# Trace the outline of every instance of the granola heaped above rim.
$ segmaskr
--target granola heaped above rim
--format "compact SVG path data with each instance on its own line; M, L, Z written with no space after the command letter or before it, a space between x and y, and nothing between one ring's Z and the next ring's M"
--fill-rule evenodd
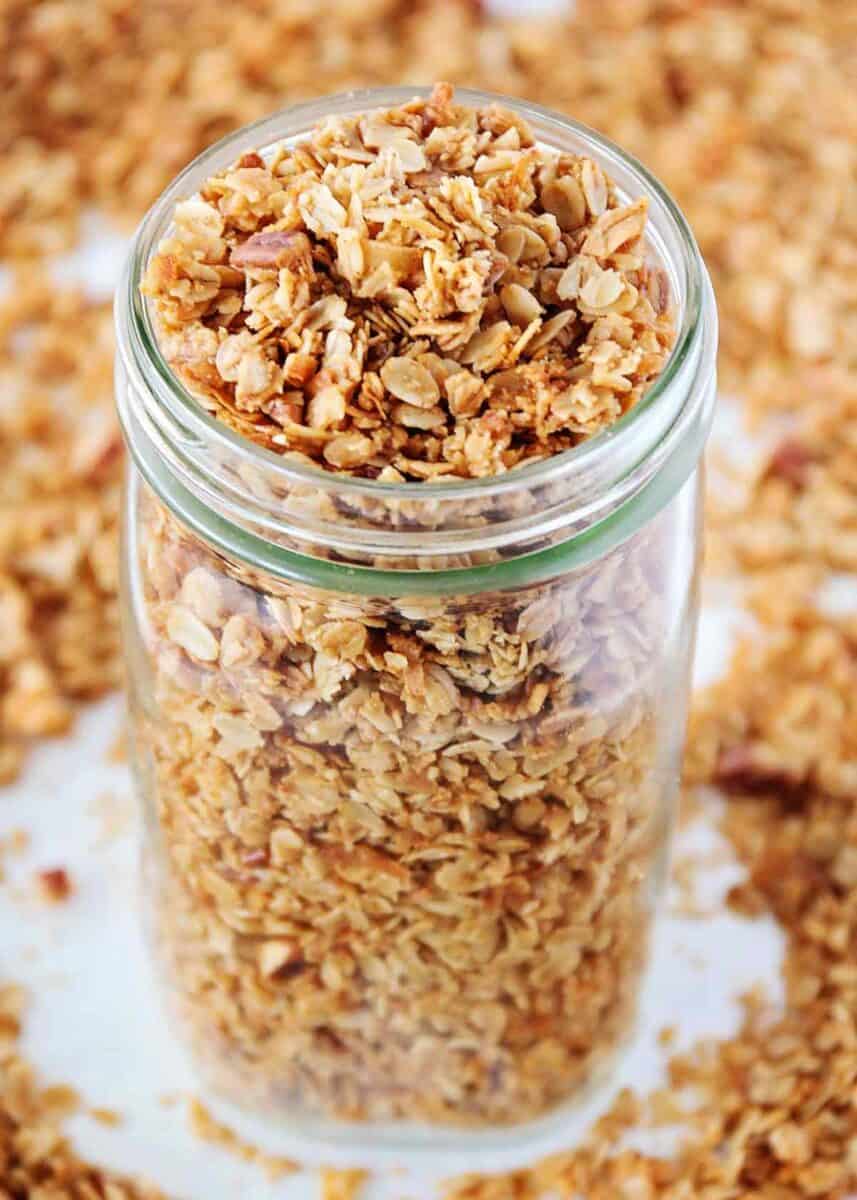
M620 418L637 401L666 364L674 334L667 277L646 255L647 199L624 203L596 161L540 147L522 118L494 103L477 110L455 103L452 86L441 83L430 94L395 109L327 119L305 141L261 154L249 153L175 209L173 226L148 266L145 282L164 354L181 381L227 424L263 446L334 470L387 481L486 476L565 450Z

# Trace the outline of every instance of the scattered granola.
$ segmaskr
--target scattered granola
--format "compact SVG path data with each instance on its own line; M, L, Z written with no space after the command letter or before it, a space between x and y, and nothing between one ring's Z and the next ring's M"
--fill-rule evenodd
M712 538L719 568L768 575L779 569L796 565L857 573L857 371L819 369L800 371L790 384L779 389L778 397L790 418L790 431L778 438L756 472L740 482L733 495L720 499L715 495L709 505Z
M20 276L13 294L0 301L0 461L0 625L0 784L15 777L30 739L66 732L73 721L73 700L96 697L117 684L118 665L116 533L119 483L123 454L112 406L112 342L108 306L92 304L76 292L60 289L42 277Z
M321 1172L321 1200L359 1200L364 1184L368 1178L368 1172L360 1169L345 1169L323 1168Z
M91 1200L95 1197L108 1197L112 1200L165 1200L159 1191L83 1161L76 1155L60 1129L61 1120L78 1107L78 1099L74 1090L64 1085L41 1087L31 1066L20 1056L16 1046L26 1001L21 988L7 984L0 986L0 1195L11 1200L24 1199Z
M502 25L473 3L325 3L323 19L311 19L303 6L260 0L251 9L210 0L167 0L141 5L119 0L56 0L48 6L9 0L0 21L4 169L0 178L0 246L3 256L51 251L72 240L81 206L93 199L134 219L182 164L216 136L291 99L356 84L440 76L529 97L588 121L639 153L682 200L715 278L720 303L722 366L729 387L759 414L803 407L846 385L854 364L854 108L854 6L835 0L710 0L577 0L574 15ZM615 1167L606 1161L605 1144L640 1117L623 1097L612 1120L600 1127L577 1194L642 1198L838 1196L842 1187L824 1176L835 1153L854 1176L855 1140L840 1142L843 1111L816 1090L842 1025L824 1026L825 998L815 1030L801 1018L792 1028L792 1085L799 1118L790 1122L780 1102L761 1108L745 1094L755 1064L767 1064L766 1037L744 1036L725 1044L705 1084L713 1129L694 1166L690 1152L679 1164L627 1156ZM769 843L790 858L802 844L823 846L847 809L821 807L798 787L779 797L772 779L761 789L757 760L724 730L739 704L723 691L721 720L708 708L700 779L723 754L735 794L728 811L748 815L747 862ZM784 501L764 483L766 518L774 516L775 554L800 567L806 541L815 567L843 554L834 531L849 513L824 501L823 468L779 447L769 474L794 489ZM796 894L806 909L808 942L829 952L843 940L837 905L803 887L827 887L829 862L798 853ZM765 546L755 539L732 555L761 578L755 601L766 620L783 623L782 575L753 564ZM467 1195L505 1199L539 1194L534 1173L477 1183ZM777 888L777 910L790 928L795 906L779 893L790 881L767 867L752 888L761 907ZM17 416L25 414L35 391L26 353L6 353L3 379L24 378ZM0 733L0 778L17 771L24 742ZM795 745L777 738L773 707L762 736L793 769ZM67 363L64 376L73 384L92 358L94 338L84 337L85 355ZM854 941L830 967L831 977L854 975ZM24 472L25 462L2 442L5 482ZM818 617L791 630L796 650L826 624ZM86 594L99 618L112 611L112 589ZM23 507L66 471L61 454ZM809 485L816 523L790 511ZM735 765L742 751L751 791L738 793ZM0 1072L0 1137L6 1147L5 1076ZM825 462L853 422L829 430ZM814 712L836 708L819 679ZM90 637L69 635L74 654L89 655ZM67 418L75 417L88 392L68 397ZM744 1142L744 1116L767 1129ZM54 327L64 337L81 323L61 317ZM30 627L41 637L43 606L37 601ZM800 745L813 742L813 730L791 727ZM733 1164L737 1182L722 1183L723 1160ZM760 736L749 712L735 722ZM4 662L0 669L0 696L11 686ZM752 503L739 522L750 539ZM788 653L773 662L786 679ZM0 1032L13 1020L0 1004ZM815 1107L822 1128L806 1131ZM781 824L788 828L788 846L777 842ZM849 1080L834 1075L846 1098ZM764 825L754 818L761 800ZM706 733L709 718L721 731Z
M270 1154L240 1137L233 1129L216 1119L205 1105L198 1098L190 1098L188 1112L191 1129L198 1138L215 1145L247 1162L261 1166L270 1180L274 1181L299 1170L300 1164L289 1158Z
M785 1012L779 1012L754 995L746 999L744 1025L735 1039L698 1046L671 1059L669 1105L659 1093L640 1101L623 1093L581 1147L509 1176L469 1177L452 1183L446 1200L543 1200L548 1196L610 1200L625 1196L650 1200L730 1200L734 1197L846 1200L857 1186L857 814L853 799L857 772L857 618L834 620L804 606L785 624L769 627L763 637L737 649L728 676L701 698L692 732L688 765L689 782L721 784L729 796L723 828L748 870L748 883L756 898L755 911L774 913L787 934ZM688 1128L684 1146L670 1159L616 1148L622 1132L663 1122Z
M611 182L593 160L550 151L537 144L523 119L493 103L476 111L456 103L451 85L440 83L430 96L390 110L324 120L304 142L248 154L175 208L173 228L149 263L143 290L152 300L162 349L178 377L222 420L265 447L344 473L395 481L495 474L566 449L622 417L662 370L675 336L665 277L645 251L647 200L620 201Z

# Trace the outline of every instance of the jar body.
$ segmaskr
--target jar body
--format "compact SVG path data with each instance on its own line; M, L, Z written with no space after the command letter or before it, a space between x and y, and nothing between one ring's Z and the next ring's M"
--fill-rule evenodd
M131 696L134 769L145 818L145 901L152 940L171 1007L202 1074L224 1095L293 1123L360 1122L486 1129L536 1120L586 1095L631 1029L677 793L697 603L700 491L698 471L634 534L594 560L537 583L465 595L358 595L290 582L226 556L175 517L132 467L125 514L125 637Z

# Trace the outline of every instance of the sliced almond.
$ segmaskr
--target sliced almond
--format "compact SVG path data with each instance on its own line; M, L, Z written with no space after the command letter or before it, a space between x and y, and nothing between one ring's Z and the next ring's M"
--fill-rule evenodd
M468 340L461 353L461 361L466 364L472 364L479 370L490 370L499 362L511 331L511 327L508 322L500 321L483 330L479 330Z
M644 196L632 204L622 208L612 209L602 214L596 223L588 232L581 248L582 252L601 258L609 257L622 247L634 242L642 236L647 219L648 201Z
M301 953L297 943L286 939L269 939L259 944L257 951L257 960L261 974L267 978L276 978L288 969L302 963Z
M600 167L592 159L584 159L581 171L581 181L587 205L591 214L597 217L605 211L608 198L608 191L606 177Z
M329 386L320 389L311 399L307 407L307 419L310 427L317 429L327 429L337 426L344 420L346 413L346 406L345 399L340 389L334 386Z
M371 439L359 433L347 432L336 436L326 443L323 452L324 459L331 465L341 469L350 469L363 464L371 457L373 450L373 444Z
M582 304L590 309L599 310L606 310L620 298L625 286L625 281L619 272L612 270L607 270L590 276L581 287L579 297Z
M391 145L395 145L411 136L411 132L407 127L393 124L385 120L377 113L366 117L360 123L360 133L365 146L375 149L382 149Z
M424 408L431 408L436 405L440 395L439 387L431 372L424 366L412 358L399 356L390 358L382 365L380 372L381 380L392 395L408 404Z
M554 215L561 229L567 231L579 228L585 222L587 205L582 189L575 178L569 175L552 181L542 189L541 198L544 209Z
M417 407L407 403L398 403L393 411L394 419L405 427L426 430L432 430L444 426L446 422L446 417L442 409L438 408L427 409Z
M218 658L219 643L211 631L189 608L182 604L175 604L171 607L167 620L166 628L169 639L183 649L192 657L203 662L213 662Z
M526 239L525 235L526 231L521 226L509 226L500 233L497 238L497 246L500 252L512 263L518 263L524 248Z
M580 258L576 258L567 266L557 282L556 292L559 300L572 301L578 297L584 278L584 263Z
M425 154L421 146L414 142L400 137L392 143L391 147L398 157L403 169L406 173L414 173L424 170L427 165Z
M568 309L556 314L543 324L542 328L529 344L527 352L531 355L536 353L558 336L575 318L574 310Z
M500 291L501 302L511 321L520 327L524 328L534 320L539 318L543 310L536 298L520 284L513 283L504 286Z

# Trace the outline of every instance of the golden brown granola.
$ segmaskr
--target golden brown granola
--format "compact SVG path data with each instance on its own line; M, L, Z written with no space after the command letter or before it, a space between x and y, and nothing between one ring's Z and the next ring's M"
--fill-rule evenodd
M739 482L730 496L720 500L714 495L709 506L710 531L719 568L768 575L797 567L857 573L857 371L821 368L799 372L789 385L779 389L777 397L790 417L788 430L779 435L757 469Z
M357 1169L345 1169L323 1168L321 1172L321 1200L359 1200L364 1184L368 1177L368 1171Z
M471 4L325 3L322 19L312 20L306 7L261 0L251 8L206 0L166 0L140 5L127 0L56 0L50 5L8 0L0 18L4 170L0 176L0 244L4 255L51 249L72 239L81 203L95 198L105 207L137 215L185 161L216 136L289 100L352 85L441 76L533 98L594 124L642 156L680 197L715 277L720 305L723 365L728 386L761 412L800 408L827 389L816 362L854 372L854 137L854 4L827 0L577 0L574 17L533 18L506 28ZM794 1200L812 1187L819 1198L839 1195L824 1176L832 1151L854 1172L854 1136L841 1147L835 1104L821 1103L822 1131L804 1135L802 1123L816 1102L818 1074L827 1070L830 1036L800 1022L792 1031L799 1124L743 1147L738 1182L725 1185L715 1177L747 1102L744 1086L753 1063L766 1061L765 1038L738 1038L709 1077L717 1149L671 1164L628 1156L613 1168L594 1152L581 1176L585 1196L699 1198L719 1195ZM827 838L799 795L790 794L781 813L764 798L765 829L754 828L755 798L736 796L729 813L748 813L753 845L776 844L781 817L795 841ZM799 566L803 550L791 532L801 526L814 562L841 553L825 530L844 515L818 506L816 527L784 512L800 497L764 500L776 505L776 539ZM503 1199L536 1194L536 1176L529 1174L461 1193ZM757 597L767 619L783 620L779 580L766 571ZM773 1165L773 1155L802 1159L808 1144L822 1164L818 1177ZM823 947L831 908L819 898L811 936ZM825 885L827 868L799 855L800 876ZM624 1099L605 1136L638 1118ZM755 902L765 906L771 887L788 884L766 872ZM7 776L20 752L17 739L0 747ZM795 369L808 359L814 383L792 386ZM854 971L854 943L834 969L841 976ZM796 649L817 627L807 622L793 631ZM709 743L735 752L742 747L718 733ZM831 432L825 458L850 426ZM724 720L739 702L722 693ZM757 541L741 559L748 566L761 549ZM774 738L791 764L795 747ZM803 472L790 451L792 484ZM837 706L818 685L820 707ZM772 707L763 744L775 734ZM774 664L786 679L787 656Z
M526 461L559 453L615 421L634 405L665 365L675 334L665 275L645 251L646 198L623 203L596 161L539 147L523 119L494 103L475 110L456 103L451 85L440 83L429 96L392 109L323 120L304 142L249 152L175 208L173 227L148 266L143 290L152 300L162 351L179 378L220 418L256 443L339 472L389 481L497 474Z
M98 696L118 682L116 527L119 483L123 456L112 404L112 339L108 306L91 303L76 291L62 289L43 278L20 277L12 294L0 301L0 374L3 395L0 410L0 600L0 783L15 777L30 739L65 732L73 721L73 701Z
M64 1085L41 1086L32 1068L20 1055L16 1046L25 1005L23 989L7 984L0 986L0 1196L10 1199L93 1200L97 1197L113 1200L165 1200L158 1190L85 1162L78 1157L60 1130L62 1119L76 1109L79 1101L74 1090Z
M215 1118L203 1102L194 1096L189 1102L188 1111L190 1127L193 1133L202 1140L215 1145L246 1162L255 1164L262 1168L269 1179L274 1181L299 1170L301 1165L292 1159L271 1154L242 1138L230 1127Z
M834 620L804 605L788 621L738 649L726 678L704 695L697 709L688 758L688 780L726 788L728 801L723 828L749 872L741 909L774 914L787 934L784 1012L749 996L742 1029L734 1039L701 1045L670 1060L670 1103L664 1108L659 1094L639 1101L623 1093L579 1149L555 1156L512 1176L466 1178L450 1184L446 1200L542 1200L547 1196L609 1200L625 1196L650 1200L732 1200L736 1197L845 1200L857 1185L857 810L853 801L857 772L857 618ZM621 1131L663 1121L688 1127L684 1146L670 1159L615 1147Z
M598 563L540 586L475 597L372 600L285 583L217 557L149 496L141 503L140 652L152 666L153 701L137 713L137 736L150 764L147 803L161 830L149 871L158 918L154 947L164 963L177 1010L208 1078L243 1102L357 1119L407 1118L470 1124L519 1121L574 1095L601 1067L630 1022L646 945L646 885L658 850L665 793L655 759L662 676L657 667L668 610L657 568L675 532L669 511Z
M540 586L490 595L369 600L284 583L212 554L150 495L140 503L140 628L154 686L136 724L160 831L158 942L191 1040L218 1084L246 1100L354 1119L412 1119L469 1124L522 1121L572 1096L601 1069L630 1020L646 942L645 888L669 791L656 767L658 661L674 510L589 568ZM568 448L622 416L664 367L675 333L665 276L646 251L646 200L621 202L597 162L539 147L522 118L494 103L476 110L457 104L450 84L396 108L325 120L303 142L248 152L175 208L172 227L145 272L161 347L174 370L217 416L256 442L334 471L392 481L495 474Z

